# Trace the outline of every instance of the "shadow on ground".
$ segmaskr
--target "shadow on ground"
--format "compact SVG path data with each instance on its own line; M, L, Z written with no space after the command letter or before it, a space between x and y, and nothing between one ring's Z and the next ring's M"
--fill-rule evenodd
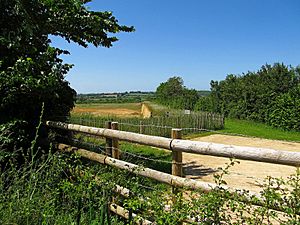
M214 173L218 171L219 170L214 168L210 168L204 167L204 165L197 164L197 162L195 161L193 161L186 164L183 167L183 171L185 176L193 179L197 179L201 178L205 176L207 176Z

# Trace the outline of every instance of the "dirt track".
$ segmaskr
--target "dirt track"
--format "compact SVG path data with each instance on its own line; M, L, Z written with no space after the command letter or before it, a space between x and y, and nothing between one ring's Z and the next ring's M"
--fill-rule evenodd
M238 160L241 164L237 164L230 169L231 174L225 176L225 179L229 186L237 188L252 190L257 192L261 190L261 184L263 183L263 179L268 176L285 178L294 173L295 173L295 167L265 163L255 162L243 160ZM213 175L220 167L224 167L226 163L230 162L228 158L216 157L184 153L183 156L183 162L187 164L184 169L186 176L192 178L199 179L204 181L213 182ZM210 136L197 138L193 140L233 145L246 146L269 148L280 150L293 151L300 151L300 143L271 140L256 138L250 138L215 134Z

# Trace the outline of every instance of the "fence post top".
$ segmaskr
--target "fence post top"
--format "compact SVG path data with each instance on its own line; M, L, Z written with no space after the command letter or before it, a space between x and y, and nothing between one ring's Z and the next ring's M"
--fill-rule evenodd
M172 131L182 131L182 129L180 128L172 128Z

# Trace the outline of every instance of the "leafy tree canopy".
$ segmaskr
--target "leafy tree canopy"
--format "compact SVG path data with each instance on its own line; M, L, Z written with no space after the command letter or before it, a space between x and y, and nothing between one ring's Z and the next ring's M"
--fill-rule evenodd
M156 92L157 97L159 101L163 101L172 100L172 99L181 95L182 95L183 90L184 88L183 84L183 80L181 77L175 76L170 78L167 81L162 83L157 87Z
M169 106L173 108L189 109L193 109L195 104L197 101L199 97L198 92L195 90L186 88L183 84L183 80L181 77L176 76L169 78L167 81L162 83L157 87L156 92L156 96L158 101L162 104L168 105Z
M113 43L118 40L115 36L108 36L122 31L129 32L133 31L133 27L121 26L111 12L97 12L88 10L85 4L90 1L84 0L1 0L0 17L0 96L0 118L1 122L6 122L13 119L20 119L33 122L41 110L42 102L45 102L45 117L51 119L63 119L62 117L67 116L74 103L76 93L65 79L65 76L72 66L64 63L59 57L62 54L68 54L68 52L51 46L51 41L49 35L59 36L69 42L72 41L86 48L90 42L95 46L111 47Z
M12 152L14 147L21 145L16 143L22 141L21 146L26 148L26 142L30 141L44 104L43 119L64 121L67 117L74 104L76 93L69 85L65 78L72 65L63 63L60 54L69 54L69 52L52 46L49 35L59 36L69 42L74 42L86 48L89 44L96 46L111 47L114 42L118 40L114 35L119 32L132 32L135 28L120 25L111 12L98 12L89 10L86 6L87 0L0 0L0 99L0 145ZM7 137L14 140L7 141Z
M292 129L299 130L299 113L297 113L299 109L299 101L296 99L299 97L300 69L299 67L294 68L280 63L276 63L273 65L263 65L257 72L248 72L241 75L235 75L233 74L227 75L226 79L221 81L211 81L211 93L209 97L198 102L197 107L199 109L203 109L226 114L225 116L242 119L248 119L268 123L274 126L286 129Z

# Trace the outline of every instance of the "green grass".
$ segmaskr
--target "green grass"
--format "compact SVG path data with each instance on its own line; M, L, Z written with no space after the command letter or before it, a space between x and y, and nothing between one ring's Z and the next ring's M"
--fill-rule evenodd
M293 141L300 142L300 132L292 131L285 131L280 129L274 128L265 124L246 120L230 119L226 119L225 122L225 129L218 131L222 133L237 134L250 136L269 139L280 140Z
M85 167L77 156L55 153L56 154L45 156L45 159L31 160L19 167L13 164L0 173L0 224L20 224L29 225L42 224L46 225L55 224L81 224L85 225L92 224L100 224L104 217L102 213L107 201L109 201L111 190L114 187L113 180L119 173L100 165L92 165ZM112 224L122 224L115 215L111 215ZM95 182L94 176L101 176L102 182Z
M123 160L134 164L141 165L145 167L154 169L162 172L171 173L171 151L169 151L157 148L131 143L120 141L119 144L119 148L121 151L121 160ZM76 145L79 147L86 148L98 152L99 147L103 149L105 148L105 139L93 137L80 134L77 134L75 138L81 141ZM89 143L91 144L84 144Z
M155 116L160 116L165 115L166 112L171 110L166 106L155 103L154 102L146 101L145 104L147 104L147 105L152 112L152 115Z
M121 159L136 164L142 165L145 167L151 168L162 172L171 173L171 151L164 150L148 146L146 146L135 144L123 142L122 143L121 141L120 148L124 153L125 154L121 155ZM128 154L125 153L130 153Z

